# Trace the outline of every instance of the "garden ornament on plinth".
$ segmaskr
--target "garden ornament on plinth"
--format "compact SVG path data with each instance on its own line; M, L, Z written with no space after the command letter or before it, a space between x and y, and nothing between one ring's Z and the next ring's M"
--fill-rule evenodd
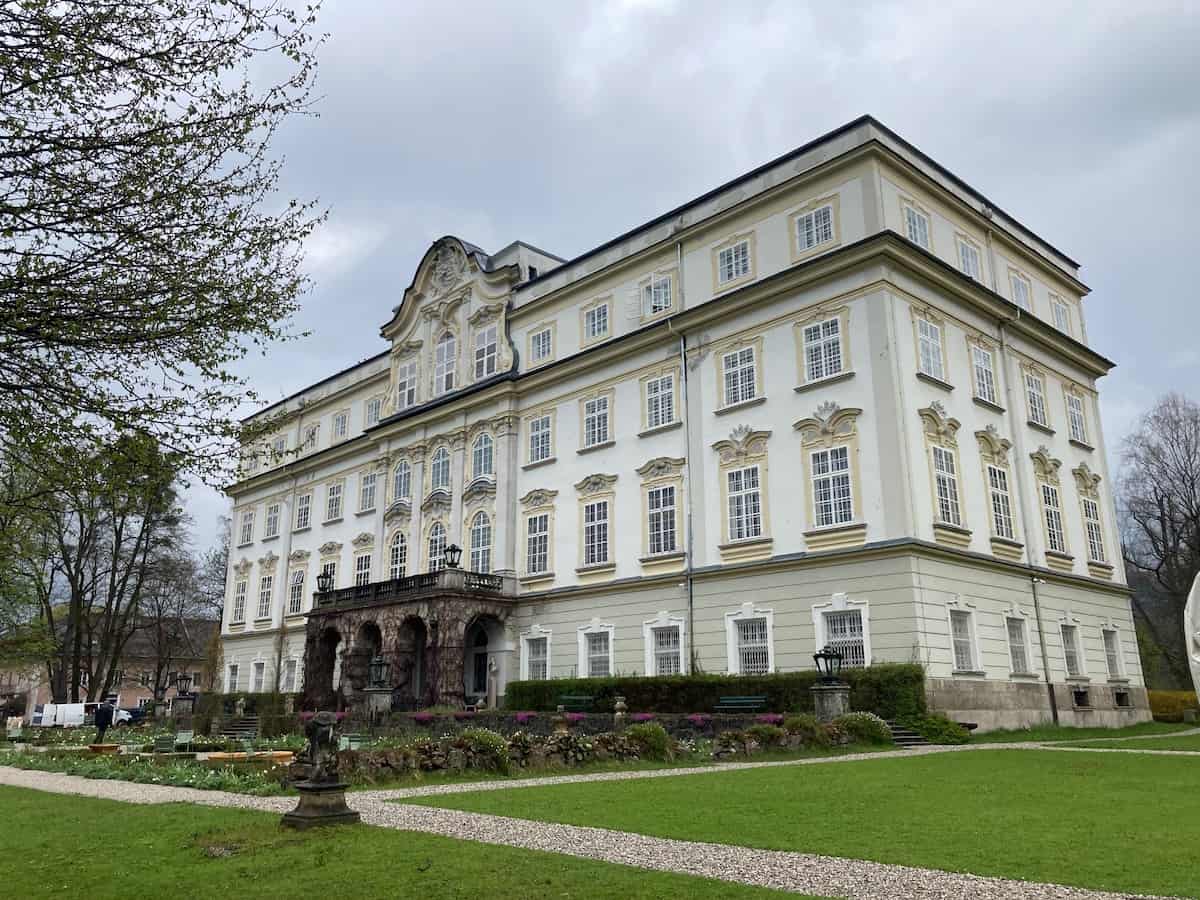
M1200 696L1200 573L1198 573L1191 590L1184 611L1185 642L1192 681L1198 696Z
M305 753L305 760L309 767L309 778L294 785L301 795L298 807L282 817L282 824L288 827L303 829L316 826L357 823L361 816L347 806L345 798L346 784L338 780L337 741L336 728L340 716L332 712L322 710L306 720L305 731L308 741Z

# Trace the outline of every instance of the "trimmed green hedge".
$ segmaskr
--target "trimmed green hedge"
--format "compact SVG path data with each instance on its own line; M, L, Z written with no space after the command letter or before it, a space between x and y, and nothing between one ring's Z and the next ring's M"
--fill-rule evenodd
M285 699L288 695L281 693L236 692L231 694L205 694L198 697L193 716L193 727L198 734L210 734L214 718L230 718L238 700L245 698L245 714L260 716L260 731L262 736L269 737L297 730L298 714L301 698L301 694L293 694L293 707L296 712L290 715L285 713Z
M505 706L514 710L549 711L557 707L559 697L565 695L588 695L596 698L595 712L612 712L615 695L624 695L629 712L691 713L712 711L722 696L767 696L766 712L813 712L813 701L810 687L819 679L815 670L759 676L741 676L706 674L687 676L626 676L509 682L506 689ZM923 715L926 709L923 668L914 664L879 664L867 668L843 670L841 677L851 685L850 703L853 710L868 711L889 719Z

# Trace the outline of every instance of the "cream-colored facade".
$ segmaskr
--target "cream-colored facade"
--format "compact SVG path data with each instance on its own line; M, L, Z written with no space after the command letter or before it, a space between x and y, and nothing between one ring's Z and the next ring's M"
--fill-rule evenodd
M304 626L321 566L335 564L337 587L412 575L437 566L445 543L463 547L463 568L502 574L514 601L501 638L486 646L502 683L512 678L666 671L789 671L810 667L814 650L832 641L854 659L924 663L934 705L989 727L1048 719L1050 683L1062 721L1117 722L1148 716L1120 550L1095 383L1113 364L1088 346L1078 265L873 119L864 117L568 262L518 242L493 255L450 236L434 242L382 331L385 351L262 412L280 416L279 446L247 448L241 480L231 487L235 533L223 630L227 689L274 687L277 657L301 680Z

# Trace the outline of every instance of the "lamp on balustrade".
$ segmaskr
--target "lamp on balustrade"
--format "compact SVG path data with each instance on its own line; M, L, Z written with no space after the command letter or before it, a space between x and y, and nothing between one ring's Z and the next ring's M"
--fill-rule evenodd
M455 544L451 544L445 548L444 554L446 567L450 569L457 569L461 560L462 548Z
M372 659L369 665L369 683L371 687L381 687L386 685L390 672L390 665L382 655L377 654Z
M823 683L834 684L839 682L844 655L828 644L822 650L814 654L813 658Z
M176 683L177 694L182 695L186 695L190 693L192 682L192 676L187 673L181 673L177 676Z
M333 589L333 574L327 570L322 570L317 577L317 587L319 593L326 593Z

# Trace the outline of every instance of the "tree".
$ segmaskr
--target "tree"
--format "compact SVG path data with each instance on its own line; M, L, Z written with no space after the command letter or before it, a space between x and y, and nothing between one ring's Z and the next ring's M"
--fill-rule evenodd
M1136 431L1125 441L1120 496L1123 525L1123 552L1128 569L1147 580L1147 589L1134 592L1134 611L1162 653L1164 663L1179 683L1187 683L1189 678L1182 616L1187 596L1200 567L1200 405L1173 392L1161 398L1153 408L1143 416Z
M0 448L17 449L29 465L86 455L118 433L141 432L154 438L185 469L219 481L230 473L232 437L252 436L234 413L253 393L229 368L251 348L289 337L289 321L308 282L301 271L302 244L320 218L312 204L278 197L279 162L269 154L272 138L287 118L307 113L315 68L314 5L299 14L276 0L111 0L102 4L13 0L0 4Z
M197 599L206 611L199 614L219 619L223 616L231 535L231 519L226 516L218 516L217 543L202 554L198 564L197 579Z

